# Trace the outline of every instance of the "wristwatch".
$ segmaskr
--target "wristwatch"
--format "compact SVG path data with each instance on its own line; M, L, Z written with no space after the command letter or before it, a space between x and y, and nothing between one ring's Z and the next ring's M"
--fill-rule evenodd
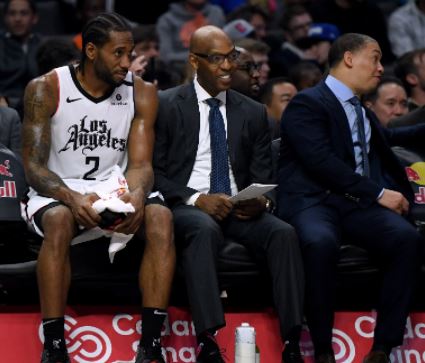
M272 212L273 206L273 204L271 200L265 197L266 201L265 207L267 212Z

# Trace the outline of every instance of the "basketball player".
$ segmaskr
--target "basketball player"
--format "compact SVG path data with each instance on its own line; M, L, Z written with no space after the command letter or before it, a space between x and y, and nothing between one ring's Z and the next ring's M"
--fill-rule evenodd
M25 93L25 109L23 139L23 151L26 176L31 187L28 202L25 209L28 219L44 238L38 259L37 272L45 340L41 361L45 363L58 363L69 362L64 336L64 313L70 280L70 267L69 256L70 242L82 228L89 229L99 225L101 218L92 207L92 203L98 198L96 194L82 192L85 187L87 191L97 183L108 179L116 165L123 171L130 190L119 198L134 205L135 212L127 215L124 220L115 227L114 231L126 234L134 234L143 224L146 243L139 276L139 283L142 294L142 309L143 323L142 336L136 356L136 363L164 362L161 354L160 331L165 318L175 261L171 214L156 194L151 194L153 175L151 163L154 135L153 129L157 111L157 94L153 85L145 82L128 72L133 44L132 34L127 24L118 14L104 13L89 21L82 33L83 47L81 62L77 65L58 68L30 82Z

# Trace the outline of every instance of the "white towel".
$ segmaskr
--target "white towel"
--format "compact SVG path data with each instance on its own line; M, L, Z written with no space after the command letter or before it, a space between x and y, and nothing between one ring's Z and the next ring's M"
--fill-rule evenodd
M134 206L130 203L123 202L119 197L129 191L127 183L123 174L118 166L115 166L111 173L110 178L85 188L85 193L95 193L101 198L94 202L92 206L99 214L108 209L113 212L122 213L131 213L135 212ZM72 245L106 236L111 238L108 250L111 264L117 251L119 251L123 249L133 236L133 234L125 234L116 232L98 227L93 228L85 231L74 238L71 242Z
M115 212L131 213L135 211L134 207L129 203L125 203L118 198L129 190L126 180L120 168L116 164L112 169L107 180L99 181L89 181L82 179L68 179L64 180L65 184L71 189L83 194L96 193L100 199L93 203L93 207L99 214L107 208ZM112 263L116 252L123 249L127 243L133 236L102 229L98 226L89 230L85 230L71 241L72 245L96 239L104 236L112 238L108 249L111 263ZM21 202L22 216L27 222L40 236L44 237L43 233L34 222L34 214L43 207L57 200L39 195L33 188L28 194L29 199L27 204ZM148 196L149 198L157 196L162 197L159 192L153 192ZM83 230L83 226L79 227Z

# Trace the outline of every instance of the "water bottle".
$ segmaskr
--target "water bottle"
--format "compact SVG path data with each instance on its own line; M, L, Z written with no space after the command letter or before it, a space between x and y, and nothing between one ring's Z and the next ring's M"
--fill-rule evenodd
M235 333L235 363L256 363L256 355L255 328L251 326L247 323L242 323L241 326L237 327Z

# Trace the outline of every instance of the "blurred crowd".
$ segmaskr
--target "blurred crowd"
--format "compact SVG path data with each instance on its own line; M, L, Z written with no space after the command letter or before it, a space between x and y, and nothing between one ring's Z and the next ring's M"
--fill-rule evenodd
M2 134L2 142L16 151L22 114L24 89L30 80L56 67L79 61L81 46L81 31L89 19L104 11L116 11L127 19L133 30L135 45L131 70L145 80L156 83L158 89L166 89L192 80L194 75L187 63L189 38L196 29L207 24L216 25L224 30L242 53L233 81L232 88L266 105L272 137L278 137L280 120L283 110L297 91L316 85L327 71L327 57L330 46L341 34L353 32L369 35L378 41L382 50L385 73L377 89L362 100L365 106L371 108L385 126L416 123L420 121L425 101L425 0L382 0L378 1L356 0L256 0L212 1L204 0L156 1L155 7L145 6L143 11L139 11L135 2L102 0L14 0L0 2L1 23L0 28L0 122L12 129L10 137Z

